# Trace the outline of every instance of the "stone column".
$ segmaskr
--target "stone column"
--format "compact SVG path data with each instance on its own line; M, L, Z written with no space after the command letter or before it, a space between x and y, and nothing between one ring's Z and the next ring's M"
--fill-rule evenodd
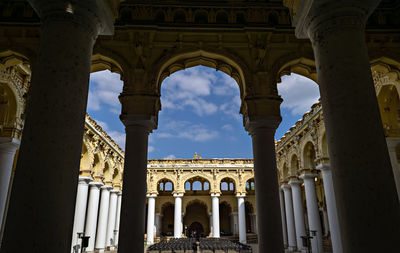
M284 194L283 190L281 190L279 191L280 205L281 215L282 225L283 235L284 247L286 248L288 247L288 243L287 226L286 222L285 207Z
M328 236L330 228L329 230L329 224L328 217L326 209L322 208L320 208L320 212L322 212L323 216L323 227L324 229L323 234L324 236Z
M257 218L256 213L252 213L252 228L254 233L257 234L258 234L257 229Z
M220 194L211 194L212 200L212 210L213 226L213 230L212 237L215 238L219 238L220 236L220 229L219 210L219 198Z
M96 236L97 221L98 215L99 204L100 194L100 187L104 185L103 184L102 182L95 182L97 181L89 183L90 190L89 191L89 197L88 204L86 221L85 228L85 236L89 236L89 243L87 248L85 250L89 252L94 251L94 248Z
M114 244L117 248L118 245L119 233L120 222L121 208L122 196L122 192L120 191L118 192L117 205L117 209L116 218L115 227L114 240Z
M245 195L241 195L239 194L237 195L238 203L238 211L239 229L239 240L240 242L245 244L246 242L246 224L245 203L244 199Z
M153 195L151 194L147 196L148 198L148 207L147 226L147 244L153 244L154 242L154 232L155 214L155 201L156 195Z
M343 252L339 226L338 213L337 215L336 201L334 189L332 179L332 174L331 170L330 165L326 163L321 163L323 164L318 165L316 169L321 170L323 179L324 189L327 209L329 224L331 235L332 247L334 253L341 253Z
M282 228L279 198L279 191L276 162L275 146L274 137L275 131L281 120L280 116L252 116L256 119L252 119L249 115L245 121L246 128L252 137L254 162L256 201L257 210L258 232L259 243L258 248L258 252L273 252L280 253L284 251L284 247L282 235ZM273 105L280 105L281 99L272 100L268 99L267 104L263 109L274 107L275 113L279 114L279 106L277 110Z
M110 191L112 187L113 186L107 185L101 187L101 198L100 202L99 213L97 229L96 238L95 249L101 252L104 252L106 245L107 224L108 218L109 207L110 199Z
M232 232L234 235L238 235L239 233L239 225L238 212L233 212L230 214L231 218L231 224Z
M318 206L318 200L316 195L315 182L315 178L319 175L306 173L300 176L304 181L306 200L309 228L310 232L315 231L316 235L311 239L312 249L312 253L323 253L322 235L323 235L320 218Z
M8 214L1 252L25 252L29 251L54 252L69 252L71 245L71 235L73 226L74 210L79 173L79 168L88 92L89 79L92 51L96 37L100 34L112 34L113 20L111 10L107 2L94 0L77 1L29 0L30 5L34 8L41 20L40 44L36 62L30 63L33 68L25 121L12 190ZM43 231L49 231L44 237Z
M376 0L364 1L352 0L344 1L328 0L326 1L309 1L308 8L300 8L295 18L296 34L299 38L310 38L314 53L324 117L331 164L333 169L332 174L335 190L342 244L344 252L388 252L399 249L392 243L397 241L400 233L400 206L393 177L393 172L384 135L374 84L372 77L365 36L365 26L368 18L380 1ZM391 231L386 233L381 231Z
M175 201L174 212L174 238L181 238L182 232L182 200L183 194L174 194Z
M396 148L399 144L400 146L400 138L396 138L388 137L386 140L388 148L390 159L394 176L397 192L399 200L400 202L400 169L397 157L396 150Z
M72 248L76 245L81 245L80 240L77 233L83 233L84 231L85 222L86 214L86 210L88 198L89 182L93 180L92 179L91 177L79 177L79 180L77 192L75 208L74 223L73 228L72 239L71 252L74 252Z
M300 251L304 251L306 250L303 246L302 238L301 237L306 235L304 216L304 211L302 198L301 185L302 181L294 179L290 180L289 185L291 186L293 203L294 214L295 226L296 233L297 249Z
M285 205L286 217L287 224L288 242L288 251L292 251L296 250L296 238L295 227L293 211L293 205L291 188L290 186L285 184L281 186L284 192Z
M114 233L116 218L117 206L117 202L119 190L114 189L110 191L110 199L108 217L107 227L106 240L106 247L113 251L114 247Z
M146 201L147 163L148 141L148 136L151 131L156 128L156 117L147 115L128 115L122 114L121 118L125 126L126 136L126 144L123 183L123 189L121 215L121 220L119 232L118 253L131 253L133 248L138 252L144 252L145 219Z
M6 213L6 206L8 195L9 190L12 171L15 155L20 143L19 139L12 138L0 137L0 231L2 231L3 218L5 221ZM0 241L1 243L1 236Z

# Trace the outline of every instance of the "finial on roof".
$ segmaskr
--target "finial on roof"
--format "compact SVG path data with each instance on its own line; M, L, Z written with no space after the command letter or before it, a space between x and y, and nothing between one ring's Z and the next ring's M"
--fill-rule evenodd
M199 155L199 159L202 159L202 157L200 153Z
M196 151L193 158L195 159L198 159L198 156Z

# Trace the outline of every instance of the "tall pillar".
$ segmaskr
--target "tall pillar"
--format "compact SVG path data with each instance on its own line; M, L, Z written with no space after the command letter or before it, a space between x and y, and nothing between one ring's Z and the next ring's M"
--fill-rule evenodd
M155 201L156 195L151 195L151 194L147 196L148 198L148 208L147 227L147 244L153 244L154 242L154 233L155 215Z
M89 182L93 180L92 179L91 177L79 177L79 180L77 192L75 208L74 223L73 228L72 239L71 252L74 252L73 248L77 245L81 245L80 240L77 233L83 233L84 231L85 222L86 214L86 210L88 198Z
M400 233L400 206L385 138L370 67L370 61L366 44L365 33L366 21L375 8L382 1L378 0L361 1L357 0L340 1L329 0L325 1L309 1L308 7L299 9L295 17L296 35L300 38L310 38L315 58L322 105L324 109L324 118L332 171L343 248L343 252L387 252L399 250L393 243L397 241ZM383 234L382 231L391 231Z
M285 184L281 186L284 192L285 205L286 217L287 224L288 242L288 251L292 251L296 250L296 238L295 227L293 209L293 203L292 198L291 187L290 186Z
M121 210L121 217L119 233L118 250L119 253L131 253L133 248L138 252L144 252L145 219L146 199L147 166L148 136L151 131L156 128L156 119L154 116L142 115L128 115L122 114L121 118L125 126L126 136L126 144L123 183L122 205ZM121 98L121 94L120 100L131 98L129 97Z
M289 185L291 186L293 203L294 214L295 226L296 234L297 248L300 252L301 251L307 250L303 247L302 236L306 236L305 224L304 217L304 211L302 198L301 185L302 181L293 179L289 181Z
M304 181L306 200L309 228L310 232L315 231L316 235L311 239L312 249L312 253L323 253L322 235L323 235L320 218L318 206L318 200L316 195L315 182L315 178L319 175L306 173L300 176Z
M211 195L212 199L212 210L213 226L213 230L212 237L215 238L219 238L220 236L220 232L219 207L219 198L220 194L213 194Z
M12 171L15 155L20 143L19 139L12 138L0 137L0 231L3 231L3 218L5 221L6 213L6 204L9 190ZM0 236L0 249L1 247L1 234Z
M117 205L116 222L115 222L114 245L116 247L118 246L119 232L120 222L121 208L122 196L122 192L120 191L118 192Z
M332 172L329 164L323 163L317 166L317 170L321 170L323 179L324 189L327 209L329 224L331 235L332 247L334 253L341 253L343 252L339 226L339 222L336 205L336 200L335 193L332 180Z
M110 199L108 217L107 227L106 240L106 247L113 251L114 247L114 233L116 218L117 206L117 202L119 190L114 189L110 191Z
M95 249L101 252L104 252L106 245L107 225L109 208L110 198L110 189L113 187L109 185L105 185L101 187L101 197L99 211L97 230L96 236Z
M398 196L400 202L400 169L397 157L396 149L399 144L400 146L400 138L396 138L388 137L386 140L388 148L389 154L393 172L395 182Z
M41 19L40 45L36 63L30 63L33 68L25 121L11 196L1 252L70 252L74 214L74 209L79 173L78 173L84 128L92 51L96 37L100 34L112 34L113 20L111 10L107 2L93 0L79 1L28 0ZM43 236L43 231L50 231L50 232Z
M174 194L175 201L174 218L174 238L181 238L182 232L182 200L183 194Z
M281 190L279 191L280 205L281 215L282 225L283 235L284 247L287 248L288 246L288 242L287 227L286 220L285 207L284 194L283 190Z
M274 252L279 253L284 252L284 247L282 233L282 224L280 211L278 179L277 172L275 146L274 137L275 131L281 120L280 116L261 116L249 115L245 121L246 128L252 137L254 163L256 199L259 243L258 248L258 252ZM279 115L279 106L281 98L267 99L265 107L260 108L260 111L266 108L274 108L274 113Z
M96 236L97 221L98 215L99 204L100 194L100 187L104 185L102 184L104 183L95 181L96 182L93 182L89 183L90 190L89 191L89 197L88 204L86 221L85 230L85 236L89 236L89 243L87 248L85 250L89 252L94 251L94 248Z
M242 243L246 243L246 224L245 203L244 199L245 195L239 195L238 193L237 197L238 201L238 210L239 228L239 241Z

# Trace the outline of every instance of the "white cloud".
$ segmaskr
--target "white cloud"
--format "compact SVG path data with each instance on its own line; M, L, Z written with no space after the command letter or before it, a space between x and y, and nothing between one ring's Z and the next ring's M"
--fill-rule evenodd
M120 75L109 71L101 71L90 74L91 83L89 91L88 104L86 109L96 111L104 110L105 107L112 112L118 114L120 113L120 103L118 99L118 96L122 90L123 83L120 79Z
M126 137L125 133L117 131L114 131L110 130L112 131L107 131L107 132L112 139L117 143L122 150L125 150L125 145Z
M320 97L318 85L313 81L305 77L293 73L289 76L282 77L282 82L278 84L278 90L283 99L282 108L288 109L292 115L301 115L310 109L311 105L318 101L319 97Z
M215 130L210 129L205 126L201 124L192 124L186 121L178 121L170 120L163 128L165 132L162 131L154 133L153 138L178 138L185 139L196 142L203 142L215 139L219 137L219 132Z
M149 145L148 148L148 153L150 153L154 151L156 149L154 147Z
M226 124L222 126L221 129L227 131L232 131L233 130L233 126L230 124Z
M163 158L164 159L176 159L176 156L172 154L169 155Z

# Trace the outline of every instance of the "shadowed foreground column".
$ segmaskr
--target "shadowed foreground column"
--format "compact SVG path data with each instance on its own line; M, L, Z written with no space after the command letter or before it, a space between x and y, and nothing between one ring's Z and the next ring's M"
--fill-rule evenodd
M33 69L25 122L12 190L1 252L5 253L26 252L49 252L66 253L71 251L71 239L80 160L84 128L92 50L97 34L112 34L107 25L112 27L113 21L105 2L93 0L77 1L29 0L41 19L41 32L39 53L36 64L32 63Z
M146 203L145 199L146 195L147 159L148 149L148 136L151 131L156 128L156 120L154 116L140 115L121 115L121 119L125 126L126 134L126 143L125 158L123 180L123 190L118 247L118 253L144 252L145 217Z
M365 38L365 26L368 18L380 1L376 0L350 0L344 1L327 0L309 2L308 8L302 8L297 12L294 24L296 28L296 35L300 38L307 38L311 40L316 61L316 66L326 129L326 133L329 149L329 155L332 167L332 175L338 213L343 252L393 252L398 251L398 242L400 231L400 207L395 185L392 168L385 139L373 81Z
M255 184L257 211L258 232L259 236L259 252L269 252L280 253L284 252L280 207L278 182L276 162L274 138L275 131L280 122L280 117L274 116L253 120L247 119L246 128L252 137L254 161Z

